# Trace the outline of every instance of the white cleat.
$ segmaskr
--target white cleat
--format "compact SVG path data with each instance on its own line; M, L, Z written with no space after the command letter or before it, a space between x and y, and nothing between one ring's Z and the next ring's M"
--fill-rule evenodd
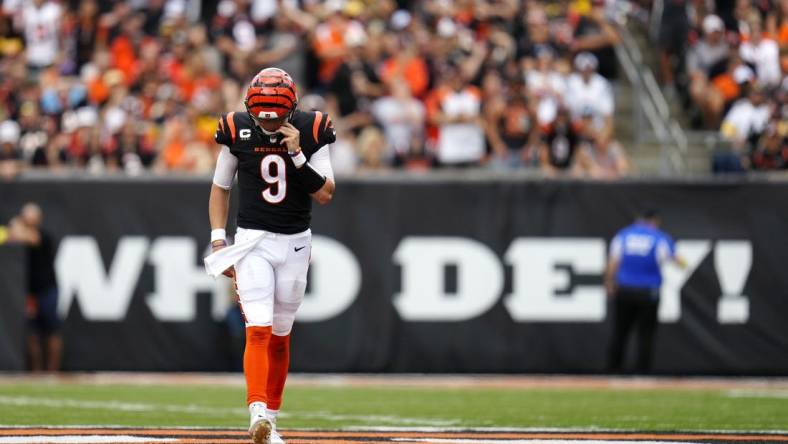
M271 444L272 426L269 420L264 415L250 425L249 433L253 443L256 444Z
M261 408L253 404L250 408L250 422L249 433L253 443L256 444L271 444L271 436L274 425L266 416L264 404Z
M269 417L269 420L272 424L272 429L270 437L270 444L285 444L285 442L279 434L276 427L276 419L272 417Z
M278 433L275 428L271 431L270 438L270 444L285 444L285 442L282 438Z

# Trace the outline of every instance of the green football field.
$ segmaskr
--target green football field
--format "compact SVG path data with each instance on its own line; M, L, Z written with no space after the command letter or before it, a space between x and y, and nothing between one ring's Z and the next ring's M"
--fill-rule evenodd
M668 385L649 388L596 384L579 384L578 388L559 384L510 384L506 386L464 384L460 385L422 383L410 386L406 383L387 384L384 377L374 383L356 384L300 382L289 383L279 423L281 428L292 429L308 428L337 429L360 427L414 427L479 428L484 427L618 429L649 431L698 431L702 430L767 431L788 430L788 390L769 386L715 387ZM243 384L162 383L128 384L79 382L57 379L32 380L28 378L4 380L0 376L0 426L56 426L65 425L173 427L177 426L243 428L247 421Z

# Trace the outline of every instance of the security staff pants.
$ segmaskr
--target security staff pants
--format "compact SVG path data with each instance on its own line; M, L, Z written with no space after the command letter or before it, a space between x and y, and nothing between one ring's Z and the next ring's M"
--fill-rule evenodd
M608 360L608 370L612 372L623 372L624 353L630 334L633 330L637 333L636 346L636 363L635 372L643 374L648 373L651 369L654 341L657 324L657 318L659 299L659 289L643 288L620 287L616 292L613 301L613 331Z

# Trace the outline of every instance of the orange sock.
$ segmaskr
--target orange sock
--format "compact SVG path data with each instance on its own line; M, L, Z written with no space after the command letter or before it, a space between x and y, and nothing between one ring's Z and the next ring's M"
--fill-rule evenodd
M267 408L271 410L279 410L282 402L282 397L286 379L288 374L290 349L290 334L283 336L272 335L268 351L269 367L267 386Z
M247 405L256 402L261 402L266 403L266 388L268 380L269 366L268 349L271 336L272 327L259 327L254 326L246 328L246 343L244 357L244 371L247 387Z

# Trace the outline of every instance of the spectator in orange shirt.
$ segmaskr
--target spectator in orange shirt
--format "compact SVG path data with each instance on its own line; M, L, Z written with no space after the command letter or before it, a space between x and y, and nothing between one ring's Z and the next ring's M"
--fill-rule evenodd
M732 105L737 100L742 96L742 86L747 85L754 81L755 75L751 68L743 62L738 54L734 52L731 54L726 72L717 76L712 79L713 88L709 89L709 97L707 98L714 106L712 109L720 115Z
M781 51L782 51L788 48L788 0L776 0L777 6L772 14L768 14L765 23L766 33L779 44Z
M123 72L126 84L132 84L136 78L137 72L137 49L143 36L142 31L142 27L144 23L144 15L140 14L133 14L121 23L121 29L120 34L113 39L110 46L110 50L112 57L112 65Z
M186 125L182 118L172 118L164 126L164 132L162 136L161 151L156 167L161 170L163 169L170 170L185 170L187 161L185 153L186 149L186 138L184 132L186 129Z
M398 41L398 47L395 54L391 57L384 61L381 67L381 77L384 83L388 84L395 80L404 79L408 82L411 93L416 97L424 97L429 83L429 71L427 65L424 60L419 54L418 50L412 40L401 37Z
M317 26L313 35L313 48L319 60L318 80L323 85L329 84L347 54L348 48L345 38L348 33L364 33L363 26L357 22L351 20L343 14L341 1L332 0L325 3L329 14L325 21Z
M715 15L708 15L703 20L703 38L698 41L689 49L686 59L687 72L690 82L689 91L692 98L702 115L706 128L716 128L719 122L723 108L724 101L721 96L709 82L709 78L714 78L726 65L730 52L729 45L725 38L725 28L722 19Z
M189 55L180 76L178 84L181 96L185 101L190 101L194 99L196 95L200 95L207 94L218 89L221 84L221 77L216 73L209 70L201 53L194 53Z

